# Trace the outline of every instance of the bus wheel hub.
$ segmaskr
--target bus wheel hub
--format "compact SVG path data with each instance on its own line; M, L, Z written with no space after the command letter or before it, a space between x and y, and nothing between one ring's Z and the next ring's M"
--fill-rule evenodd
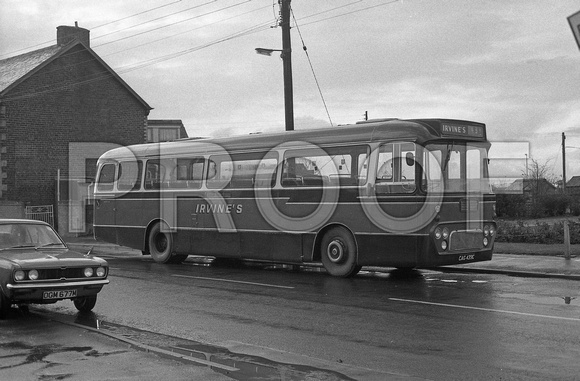
M330 242L327 248L327 254L330 261L334 263L338 263L342 261L344 258L345 252L343 244L338 240L332 240L334 241Z

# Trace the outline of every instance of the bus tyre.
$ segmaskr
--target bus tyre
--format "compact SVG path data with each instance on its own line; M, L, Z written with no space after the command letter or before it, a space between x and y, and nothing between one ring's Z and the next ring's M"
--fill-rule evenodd
M73 299L73 302L78 311L85 313L92 311L92 310L96 304L97 298L96 294L92 296L81 297L79 298Z
M166 224L160 223L156 223L151 230L148 237L148 246L149 252L154 261L158 263L182 263L187 257L187 255L178 255L174 253L173 235L167 231L169 230Z
M341 277L350 277L356 275L361 268L356 263L357 251L356 244L352 235L345 227L334 227L324 234L321 244L321 260L325 268L330 275Z

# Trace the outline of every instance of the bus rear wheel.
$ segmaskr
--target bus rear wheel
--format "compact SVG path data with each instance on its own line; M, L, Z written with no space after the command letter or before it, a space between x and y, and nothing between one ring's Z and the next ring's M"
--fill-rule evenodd
M187 257L187 255L174 254L174 246L172 234L168 232L169 229L167 225L163 223L156 223L152 228L148 236L148 246L149 252L154 261L158 263L182 263Z
M325 268L330 275L341 277L350 277L355 275L360 271L361 267L356 264L357 251L356 244L352 235L345 227L334 227L324 234L321 243L321 260Z

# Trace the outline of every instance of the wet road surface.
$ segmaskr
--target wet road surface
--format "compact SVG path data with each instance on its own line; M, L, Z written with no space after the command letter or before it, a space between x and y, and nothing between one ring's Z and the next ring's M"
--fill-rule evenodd
M116 258L108 257L111 267L111 284L103 291L95 311L95 317L111 327L126 326L187 340L190 344L160 346L207 358L208 353L218 353L220 358L231 361L247 356L254 368L271 375L281 369L303 375L307 372L328 371L325 376L349 379L548 379L570 379L580 373L579 349L580 315L578 282L562 280L517 278L490 274L450 274L434 271L375 273L367 271L353 279L336 279L318 271L292 271L291 267L253 266L236 267L214 266L190 260L184 265L157 265L147 257ZM76 314L74 307L56 304L42 309L72 316ZM208 343L217 352L207 352ZM288 364L303 364L293 368Z

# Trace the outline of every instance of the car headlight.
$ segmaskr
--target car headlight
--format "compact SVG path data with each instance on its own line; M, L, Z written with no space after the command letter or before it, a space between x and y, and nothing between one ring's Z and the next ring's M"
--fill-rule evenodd
M17 281L22 281L24 280L26 276L25 272L21 270L17 270L14 274L14 279Z
M37 280L39 278L39 274L38 271L33 269L28 271L28 278L31 280Z
M96 275L99 277L104 277L106 274L106 269L103 267L98 267L96 270Z
M92 277L93 275L93 269L89 267L88 267L84 269L84 276L87 277Z

